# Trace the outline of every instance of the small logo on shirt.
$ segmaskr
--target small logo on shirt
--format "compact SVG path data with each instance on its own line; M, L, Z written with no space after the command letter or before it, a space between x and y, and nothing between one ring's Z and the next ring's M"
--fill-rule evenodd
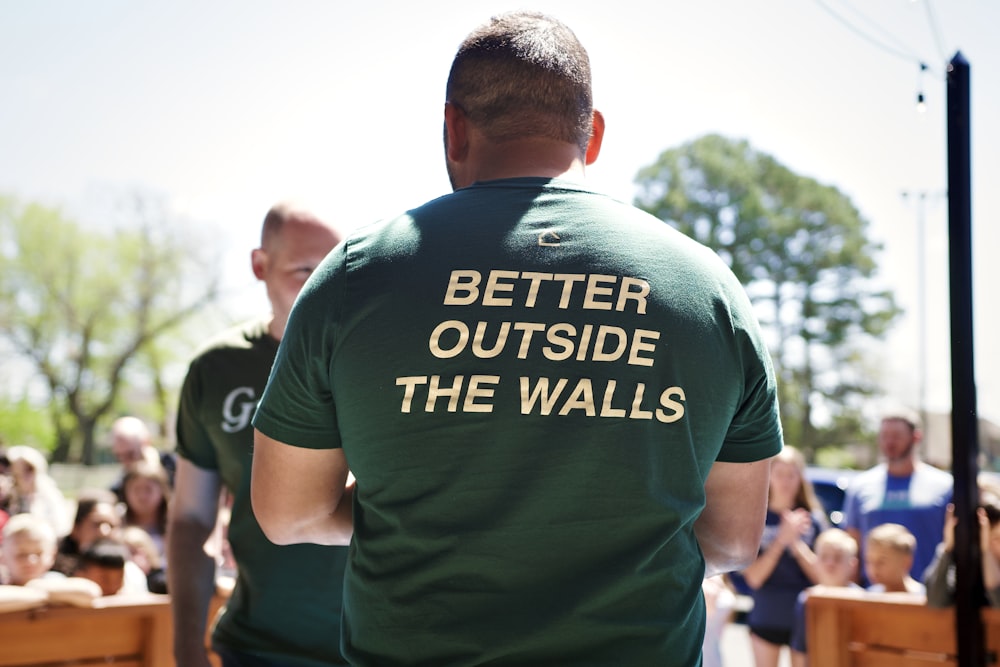
M251 387L245 386L234 389L228 394L223 402L222 413L223 421L220 428L227 433L234 433L243 429L249 425L256 402L255 390Z
M561 239L559 235L556 232L549 230L541 232L538 237L538 246L559 246Z

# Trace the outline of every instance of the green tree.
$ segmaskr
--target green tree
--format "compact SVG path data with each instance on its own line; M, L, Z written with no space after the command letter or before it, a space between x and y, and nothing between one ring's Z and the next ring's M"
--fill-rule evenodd
M155 392L164 393L159 375L166 361L163 337L218 297L217 263L204 254L208 245L177 228L181 225L148 198L132 197L127 224L92 229L66 216L60 209L33 203L23 205L11 197L0 197L0 338L35 374L26 380L41 385L55 437L52 460L94 462L96 426L118 406L129 383L129 373L142 369Z
M876 255L882 248L868 237L867 224L847 197L833 187L799 175L743 141L710 134L661 154L655 163L639 170L637 205L715 250L745 285L768 337L779 381L779 396L786 439L810 454L821 446L850 443L861 434L861 409L865 399L880 390L866 364L865 344L883 337L900 312L890 291L878 288Z

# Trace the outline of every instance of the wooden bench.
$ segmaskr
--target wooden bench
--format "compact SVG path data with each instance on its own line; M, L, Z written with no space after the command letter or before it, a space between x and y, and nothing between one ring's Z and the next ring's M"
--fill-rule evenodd
M150 594L141 596L114 596L99 599L93 607L47 606L0 614L0 667L53 667L65 665L83 666L112 664L118 667L174 667L172 620L168 596ZM212 615L225 600L217 596L212 603Z
M877 594L834 588L813 592L806 601L807 647L810 667L890 667L957 666L956 620L954 608L941 609L928 607L922 597L902 594ZM981 611L984 624L984 635L987 652L996 656L1000 651L1000 609L984 607Z

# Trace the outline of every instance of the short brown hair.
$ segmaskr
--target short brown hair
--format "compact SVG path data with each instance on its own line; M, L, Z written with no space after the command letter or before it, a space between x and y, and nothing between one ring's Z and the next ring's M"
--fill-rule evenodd
M573 32L558 20L537 12L511 12L497 16L468 35L459 48L452 65L446 89L447 101L461 108L469 118L491 141L499 143L525 137L543 137L577 144L584 153L590 140L593 110L589 56Z
M885 523L872 528L866 536L866 546L876 545L884 547L906 555L912 556L916 548L916 538L909 530L900 524L892 523Z

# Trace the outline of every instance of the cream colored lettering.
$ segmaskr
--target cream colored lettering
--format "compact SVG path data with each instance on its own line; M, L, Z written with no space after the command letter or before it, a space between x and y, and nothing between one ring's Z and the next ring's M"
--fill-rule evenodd
M500 375L470 375L469 385L463 406L463 412L472 413L491 413L494 406L490 403L476 403L477 399L492 399L495 394L495 388L500 380Z
M673 423L683 418L685 411L685 406L683 402L686 400L685 392L682 388L675 386L664 390L660 396L659 403L664 409L656 409L656 416L657 420L663 423Z
M583 308L587 309L608 310L612 310L612 302L599 300L600 296L613 296L614 292L614 288L601 286L602 283L616 284L618 279L616 276L597 274L589 274L587 278L587 287L584 297Z
M577 354L576 359L579 361L585 361L587 350L589 346L593 330L593 325L585 324L581 332L580 341L577 347Z
M627 346L628 335L624 329L605 325L601 325L598 330L592 358L595 361L611 362L621 358ZM606 351L605 346L611 336L617 337L617 346L611 351Z
M558 306L561 310L569 308L571 297L575 283L586 280L586 275L582 274L555 274L553 280L563 282L563 287L561 297Z
M645 383L637 383L632 405L632 409L629 415L629 419L641 419L645 420L654 418L653 412L648 410L643 410L641 407L642 402L645 392Z
M432 354L437 358L446 359L455 357L461 353L466 347L468 343L470 335L468 326L463 322L455 320L449 320L441 323L435 327L431 334L429 341L429 347ZM447 350L441 347L440 342L441 335L450 330L458 331L458 340L455 345Z
M476 302L479 296L478 286L481 281L481 275L478 271L470 270L452 270L443 305L470 305Z
M467 352L480 359L492 359L502 354L509 343L517 346L516 356L520 359L527 359L536 340L535 333L544 334L544 343L538 343L545 358L552 361L563 361L574 358L578 361L614 362L623 359L628 351L626 362L634 366L652 366L660 332L636 328L632 333L618 326L585 324L579 330L572 324L563 322L549 325L533 322L501 322L494 324L484 321L468 324L459 320L447 320L437 325L430 334L428 345L431 352L438 359L450 359ZM511 342L512 332L520 334L520 342Z
M443 302L447 306L468 306L478 302L485 306L506 307L521 305L527 308L535 308L540 295L550 282L559 291L557 307L564 310L575 305L585 310L625 311L631 302L634 306L637 314L646 314L650 287L648 282L640 278L602 274L555 274L544 272L520 272L509 270L491 270L484 281L482 272L465 269L451 271ZM518 289L520 281L527 281L527 288L522 297L522 290ZM582 284L582 290L577 290L577 284Z
M529 378L521 376L520 381L521 413L527 415L533 412L536 404L539 404L539 414L543 416L550 415L562 391L568 382L565 378L560 378L556 383L554 390L549 393L549 378L539 378L533 389Z
M583 410L587 416L595 416L596 412L592 382L589 378L583 378L578 381L577 385L559 412L560 416L564 416L573 410Z
M580 379L570 393L563 399L564 391L570 382L565 378L532 378L521 376L520 381L521 413L549 416L557 409L557 414L563 416L582 410L586 416L598 416L604 418L626 418L632 420L656 420L662 423L674 423L685 416L685 394L681 388L674 386L663 391L659 397L660 407L653 411L643 407L646 391L646 383L636 383L630 397L620 386L617 380L610 379L604 387L600 411L596 411L594 399L597 393L592 380L588 378ZM625 404L630 408L614 406ZM554 383L554 390L549 390Z
M473 355L478 358L485 359L493 358L499 355L503 350L506 344L509 332L512 324L508 322L501 323L499 332L492 348L486 350L483 346L483 342L486 334L487 323L482 321L477 324L475 336L473 340L472 349Z
M600 415L601 417L618 418L624 418L627 414L625 409L612 407L615 391L617 384L617 380L609 380L605 390Z
M504 306L508 307L513 305L513 299L509 297L501 297L497 296L497 292L511 292L515 289L513 282L500 282L504 279L515 280L519 277L519 272L515 271L494 270L490 272L486 285L483 291L483 306Z
M641 329L636 329L633 334L628 361L629 365L653 366L655 359L639 356L644 352L655 353L656 347L655 343L649 343L645 342L646 338L657 342L660 338L660 332Z
M411 412L412 400L415 392L416 386L426 384L428 379L427 376L405 376L396 378L396 385L405 387L404 392L401 409L402 414Z
M619 293L615 308L616 311L623 312L627 301L632 300L636 301L636 310L637 314L646 314L647 303L646 298L651 290L648 282L639 278L627 277L622 277L622 287Z
M519 322L514 324L514 330L519 331L523 333L522 340L517 355L519 359L526 359L530 346L533 334L540 331L544 331L545 325L541 323L535 323Z
M440 383L440 376L434 375L430 377L425 412L434 412L438 398L443 397L448 398L448 412L456 412L461 394L464 376L460 375L455 376L453 383L450 387L446 386L442 387Z
M568 359L573 353L574 348L572 339L571 337L576 335L575 327L566 323L559 323L548 328L546 332L546 340L551 344L543 348L543 355L548 359L554 361L562 361ZM563 334L569 337L562 337Z
M552 273L529 272L522 272L521 277L530 281L528 293L525 302L525 307L532 308L535 306L541 282L544 281L550 281L554 278Z

